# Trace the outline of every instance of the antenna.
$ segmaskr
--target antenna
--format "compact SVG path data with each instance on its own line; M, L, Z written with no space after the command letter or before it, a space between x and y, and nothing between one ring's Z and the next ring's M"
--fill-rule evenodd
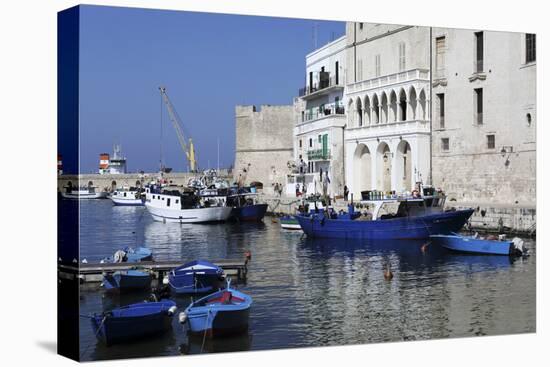
M219 155L220 141L218 136L217 143L217 170L219 173L220 167L220 161L219 157L220 157Z
M317 29L318 25L317 22L314 22L313 27L313 33L312 38L313 36L313 41L314 49L317 49Z
M163 127L163 99L161 94L160 97L160 154L159 159L160 171L164 170L163 169L163 151L162 147Z

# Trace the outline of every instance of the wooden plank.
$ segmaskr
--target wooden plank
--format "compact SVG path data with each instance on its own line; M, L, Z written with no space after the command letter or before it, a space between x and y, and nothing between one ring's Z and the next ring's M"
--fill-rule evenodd
M183 261L147 261L149 262L127 263L87 263L76 265L57 265L60 271L65 272L83 274L96 274L106 272L111 272L136 268L149 269L147 270L165 272L187 263ZM247 261L225 260L221 260L212 262L225 270L243 270L246 274Z

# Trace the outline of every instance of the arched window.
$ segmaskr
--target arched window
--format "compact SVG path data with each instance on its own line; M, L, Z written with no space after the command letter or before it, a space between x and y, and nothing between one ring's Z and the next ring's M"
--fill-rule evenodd
M532 120L531 114L529 113L526 114L526 119L528 126L531 126Z

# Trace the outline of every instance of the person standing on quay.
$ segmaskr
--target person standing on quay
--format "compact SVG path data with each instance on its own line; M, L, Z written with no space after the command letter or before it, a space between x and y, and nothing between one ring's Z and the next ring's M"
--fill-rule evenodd
M349 190L346 184L344 187L344 199L347 203L348 200Z

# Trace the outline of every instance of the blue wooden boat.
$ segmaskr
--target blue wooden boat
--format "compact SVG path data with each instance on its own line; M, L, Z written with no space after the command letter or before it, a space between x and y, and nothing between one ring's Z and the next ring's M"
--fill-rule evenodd
M104 258L100 263L111 263L132 262L152 261L152 251L145 247L140 247L134 248L130 247L126 247L116 251L112 257Z
M223 280L224 273L222 268L205 260L195 260L170 271L168 278L168 281L171 291L177 294L190 294L205 293L217 290L220 286Z
M227 198L227 205L233 207L231 217L239 221L261 221L264 217L267 211L268 205L264 203L257 203L256 198L258 193L252 193L249 188L244 188L236 189L231 189Z
M119 271L109 274L104 275L102 285L107 291L111 291L126 292L149 289L151 284L151 275L146 272L138 270L126 270L124 271Z
M252 298L246 294L231 288L229 283L227 288L202 298L197 301L190 304L184 312L180 313L179 319L180 323L187 325L188 331L192 334L198 334L209 337L215 337L244 332L248 330L250 309L252 302Z
M464 236L454 233L446 235L439 234L437 235L431 235L430 238L433 243L453 251L474 254L499 255L514 256L519 255L523 252L523 248L516 245L514 241L485 239L474 236Z
M149 249L145 247L139 247L135 248L127 247L122 250L126 252L126 262L133 262L152 261L152 251Z
M370 239L374 240L401 239L426 239L432 234L437 233L446 234L460 230L472 214L473 209L443 211L443 202L438 198L428 198L378 200L372 203L374 210L370 213L356 211L354 205L350 204L347 212L336 213L332 208L327 208L322 211L306 211L296 217L303 231L310 237ZM382 214L384 206L391 203L398 208L394 213Z
M142 302L114 309L108 312L93 315L91 319L92 326L94 333L98 339L108 345L124 342L159 333L165 331L171 327L172 317L177 310L175 302L168 300L164 300L159 302Z

